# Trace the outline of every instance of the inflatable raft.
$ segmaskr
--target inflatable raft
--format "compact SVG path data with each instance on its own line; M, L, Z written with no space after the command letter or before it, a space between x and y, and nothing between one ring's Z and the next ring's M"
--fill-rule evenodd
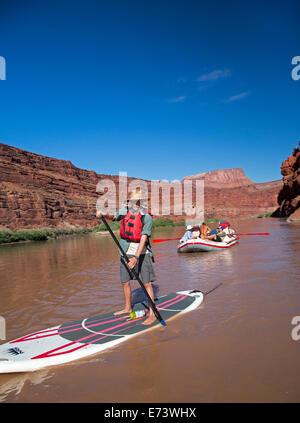
M234 236L229 242L219 242L208 240L202 240L201 238L193 239L187 241L178 245L178 250L177 248L178 253L202 252L217 250L227 249L238 243L239 238L238 236Z

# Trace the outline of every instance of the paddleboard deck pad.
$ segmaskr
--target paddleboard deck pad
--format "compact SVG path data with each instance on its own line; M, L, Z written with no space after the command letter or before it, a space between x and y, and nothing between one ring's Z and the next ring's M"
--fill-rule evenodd
M57 326L30 334L0 345L0 373L9 373L35 371L46 367L65 363L92 355L123 342L132 337L161 325L157 320L149 326L141 324L149 315L149 309L147 301L134 304L133 311L144 309L147 315L130 321L128 314L115 316L113 312ZM155 300L155 304L163 320L167 321L174 317L197 308L203 302L204 294L197 290L170 293Z

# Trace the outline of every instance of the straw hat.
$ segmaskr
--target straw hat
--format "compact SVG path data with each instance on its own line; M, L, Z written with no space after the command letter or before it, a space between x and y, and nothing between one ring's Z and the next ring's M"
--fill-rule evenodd
M127 199L127 201L132 201L145 200L149 200L148 196L142 192L140 188L138 187L133 191L129 192Z

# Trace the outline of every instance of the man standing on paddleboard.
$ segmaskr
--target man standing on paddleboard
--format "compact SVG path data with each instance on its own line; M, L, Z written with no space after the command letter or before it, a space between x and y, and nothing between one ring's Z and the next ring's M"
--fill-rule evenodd
M149 242L151 236L153 220L151 215L143 203L149 199L143 196L140 190L137 189L130 193L127 200L127 205L119 210L115 213L114 220L121 220L120 233L120 246L125 252L129 259L128 267L134 270L140 277L151 299L154 303L154 295L152 283L156 279L151 260L154 260L152 251ZM120 279L122 284L125 300L125 307L121 310L113 314L117 315L131 313L132 309L131 302L131 288L130 281L135 278L121 260L120 265ZM151 307L149 309L149 317L142 323L145 325L150 325L157 320ZM97 211L97 217L101 216Z

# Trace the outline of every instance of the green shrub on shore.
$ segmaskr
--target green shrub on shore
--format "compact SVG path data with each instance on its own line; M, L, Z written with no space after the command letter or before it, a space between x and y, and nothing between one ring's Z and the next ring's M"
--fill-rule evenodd
M156 218L158 219L153 219L153 229L157 228L158 227L175 226L175 224L173 220L166 218Z
M17 242L32 241L45 241L45 240L58 238L60 236L75 234L85 234L91 232L91 229L86 228L82 229L65 229L56 228L52 229L34 229L12 230L4 230L0 231L0 244L13 243Z
M14 230L16 231L8 230L2 230L4 231L0 231L0 243L8 243L25 241L29 240L32 241L36 241L47 240L48 238L47 231L43 230Z
M210 225L214 224L218 224L219 223L219 219L217 218L216 218L212 217L214 218L209 218L205 219L204 223L205 222L208 226L210 223Z
M260 218L264 218L271 217L273 214L273 212L266 212L268 213L261 214L256 217Z
M177 226L186 226L186 222L184 221L180 221L178 222L174 222L174 225Z
M92 232L102 232L107 231L107 229L104 223L101 223L101 224L97 226L92 228ZM117 222L111 222L110 221L109 226L113 232L114 231L115 231L121 228L120 227L121 222L119 221Z

